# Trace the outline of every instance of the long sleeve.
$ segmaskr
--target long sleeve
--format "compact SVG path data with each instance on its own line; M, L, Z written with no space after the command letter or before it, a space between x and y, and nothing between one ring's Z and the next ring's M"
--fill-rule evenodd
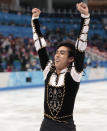
M32 23L33 37L35 43L35 47L38 53L40 60L41 67L43 71L45 70L46 66L49 62L49 58L46 50L46 42L40 30L40 26L38 18L32 18Z
M87 45L87 40L89 28L90 19L90 15L86 16L82 14L81 15L81 24L79 36L76 42L75 48L76 48L75 56L75 60L74 65L77 72L79 72L83 71L84 62L85 52Z

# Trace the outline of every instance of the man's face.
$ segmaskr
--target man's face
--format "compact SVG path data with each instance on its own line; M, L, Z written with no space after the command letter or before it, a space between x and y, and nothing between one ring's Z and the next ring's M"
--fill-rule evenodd
M62 46L58 48L55 55L54 59L56 70L61 70L65 68L69 65L70 62L72 62L71 58L67 56L69 56L69 48L65 47L66 46Z

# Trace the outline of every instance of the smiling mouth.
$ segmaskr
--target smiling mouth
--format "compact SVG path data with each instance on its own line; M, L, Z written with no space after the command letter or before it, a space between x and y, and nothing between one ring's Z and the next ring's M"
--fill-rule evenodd
M57 62L57 63L61 61L58 59L54 61Z

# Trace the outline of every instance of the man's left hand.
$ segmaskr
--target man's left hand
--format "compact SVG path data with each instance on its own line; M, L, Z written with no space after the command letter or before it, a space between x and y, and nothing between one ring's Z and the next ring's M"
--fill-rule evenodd
M89 15L89 10L87 4L86 4L82 2L81 3L77 3L76 6L77 10L82 14L87 15L85 16Z

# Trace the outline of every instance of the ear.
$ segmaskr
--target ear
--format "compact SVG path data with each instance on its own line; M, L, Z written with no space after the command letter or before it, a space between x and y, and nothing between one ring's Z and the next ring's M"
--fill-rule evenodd
M74 61L74 57L70 57L69 59L69 63L73 62Z

